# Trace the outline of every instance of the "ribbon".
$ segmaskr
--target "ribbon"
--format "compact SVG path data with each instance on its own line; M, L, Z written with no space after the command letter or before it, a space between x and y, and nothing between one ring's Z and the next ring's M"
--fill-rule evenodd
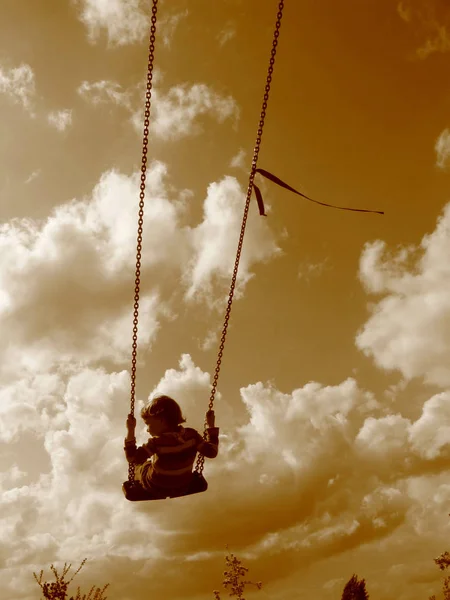
M263 169L257 168L255 171L279 186L284 188L310 201L326 207L350 211L372 213L384 215L384 211L371 210L338 206L329 204L315 200L298 191L271 173ZM253 183L253 187L255 191L256 198L261 216L266 216L264 208L264 204L261 192L258 186Z

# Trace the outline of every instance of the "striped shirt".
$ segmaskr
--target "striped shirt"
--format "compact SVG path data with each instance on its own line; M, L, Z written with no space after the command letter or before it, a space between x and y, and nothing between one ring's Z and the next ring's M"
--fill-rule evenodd
M125 454L129 463L140 465L141 482L144 488L157 493L187 487L191 481L193 466L198 452L209 458L215 458L218 453L218 441L219 428L215 427L206 430L207 436L206 442L195 429L179 426L178 431L165 433L159 436L151 437L148 442L140 447L136 447L136 441L125 441Z

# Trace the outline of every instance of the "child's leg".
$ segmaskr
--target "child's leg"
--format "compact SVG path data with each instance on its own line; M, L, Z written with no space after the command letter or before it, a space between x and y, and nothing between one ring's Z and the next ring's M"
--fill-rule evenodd
M145 463L138 465L135 466L135 480L142 484L143 484L143 480L145 477L144 473L147 470L146 467L149 461L145 462Z

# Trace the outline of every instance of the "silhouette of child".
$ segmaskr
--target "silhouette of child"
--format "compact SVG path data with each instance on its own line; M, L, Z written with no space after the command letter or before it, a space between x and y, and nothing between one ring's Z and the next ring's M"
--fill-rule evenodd
M215 415L213 410L208 411L206 417L208 427L206 442L195 429L181 426L185 421L180 407L176 401L169 396L163 395L153 399L151 403L141 411L141 416L148 427L148 431L151 436L146 444L136 448L135 432L136 422L135 416L129 414L126 421L127 433L124 450L128 462L135 465L135 479L141 483L142 487L156 498L164 498L173 493L184 493L188 488L192 478L192 469L198 452L209 458L215 458L218 453L218 441L219 428L215 427Z

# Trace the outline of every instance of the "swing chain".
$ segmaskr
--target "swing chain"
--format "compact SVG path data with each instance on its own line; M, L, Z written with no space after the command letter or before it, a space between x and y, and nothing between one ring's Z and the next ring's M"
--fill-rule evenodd
M232 276L219 349L212 386L208 409L212 411L216 392L227 332L237 277L238 270L248 215L254 181L265 121L272 79L284 5L284 0L280 0L279 2L270 58L265 87L257 134L253 154L252 164L247 191L246 201L243 216L234 267ZM198 455L195 471L201 475L203 470L204 462L204 456L201 454ZM205 419L203 439L206 439L207 424Z
M150 116L153 70L155 43L157 6L158 0L153 0L150 32L145 103L144 123L140 185L137 240L136 259L134 300L132 347L131 385L130 408L130 414L134 416L135 402L137 351L138 321L139 312L141 260L144 208L145 191L146 183L147 160ZM134 481L135 468L133 464L129 463L128 468L128 477L129 481Z

